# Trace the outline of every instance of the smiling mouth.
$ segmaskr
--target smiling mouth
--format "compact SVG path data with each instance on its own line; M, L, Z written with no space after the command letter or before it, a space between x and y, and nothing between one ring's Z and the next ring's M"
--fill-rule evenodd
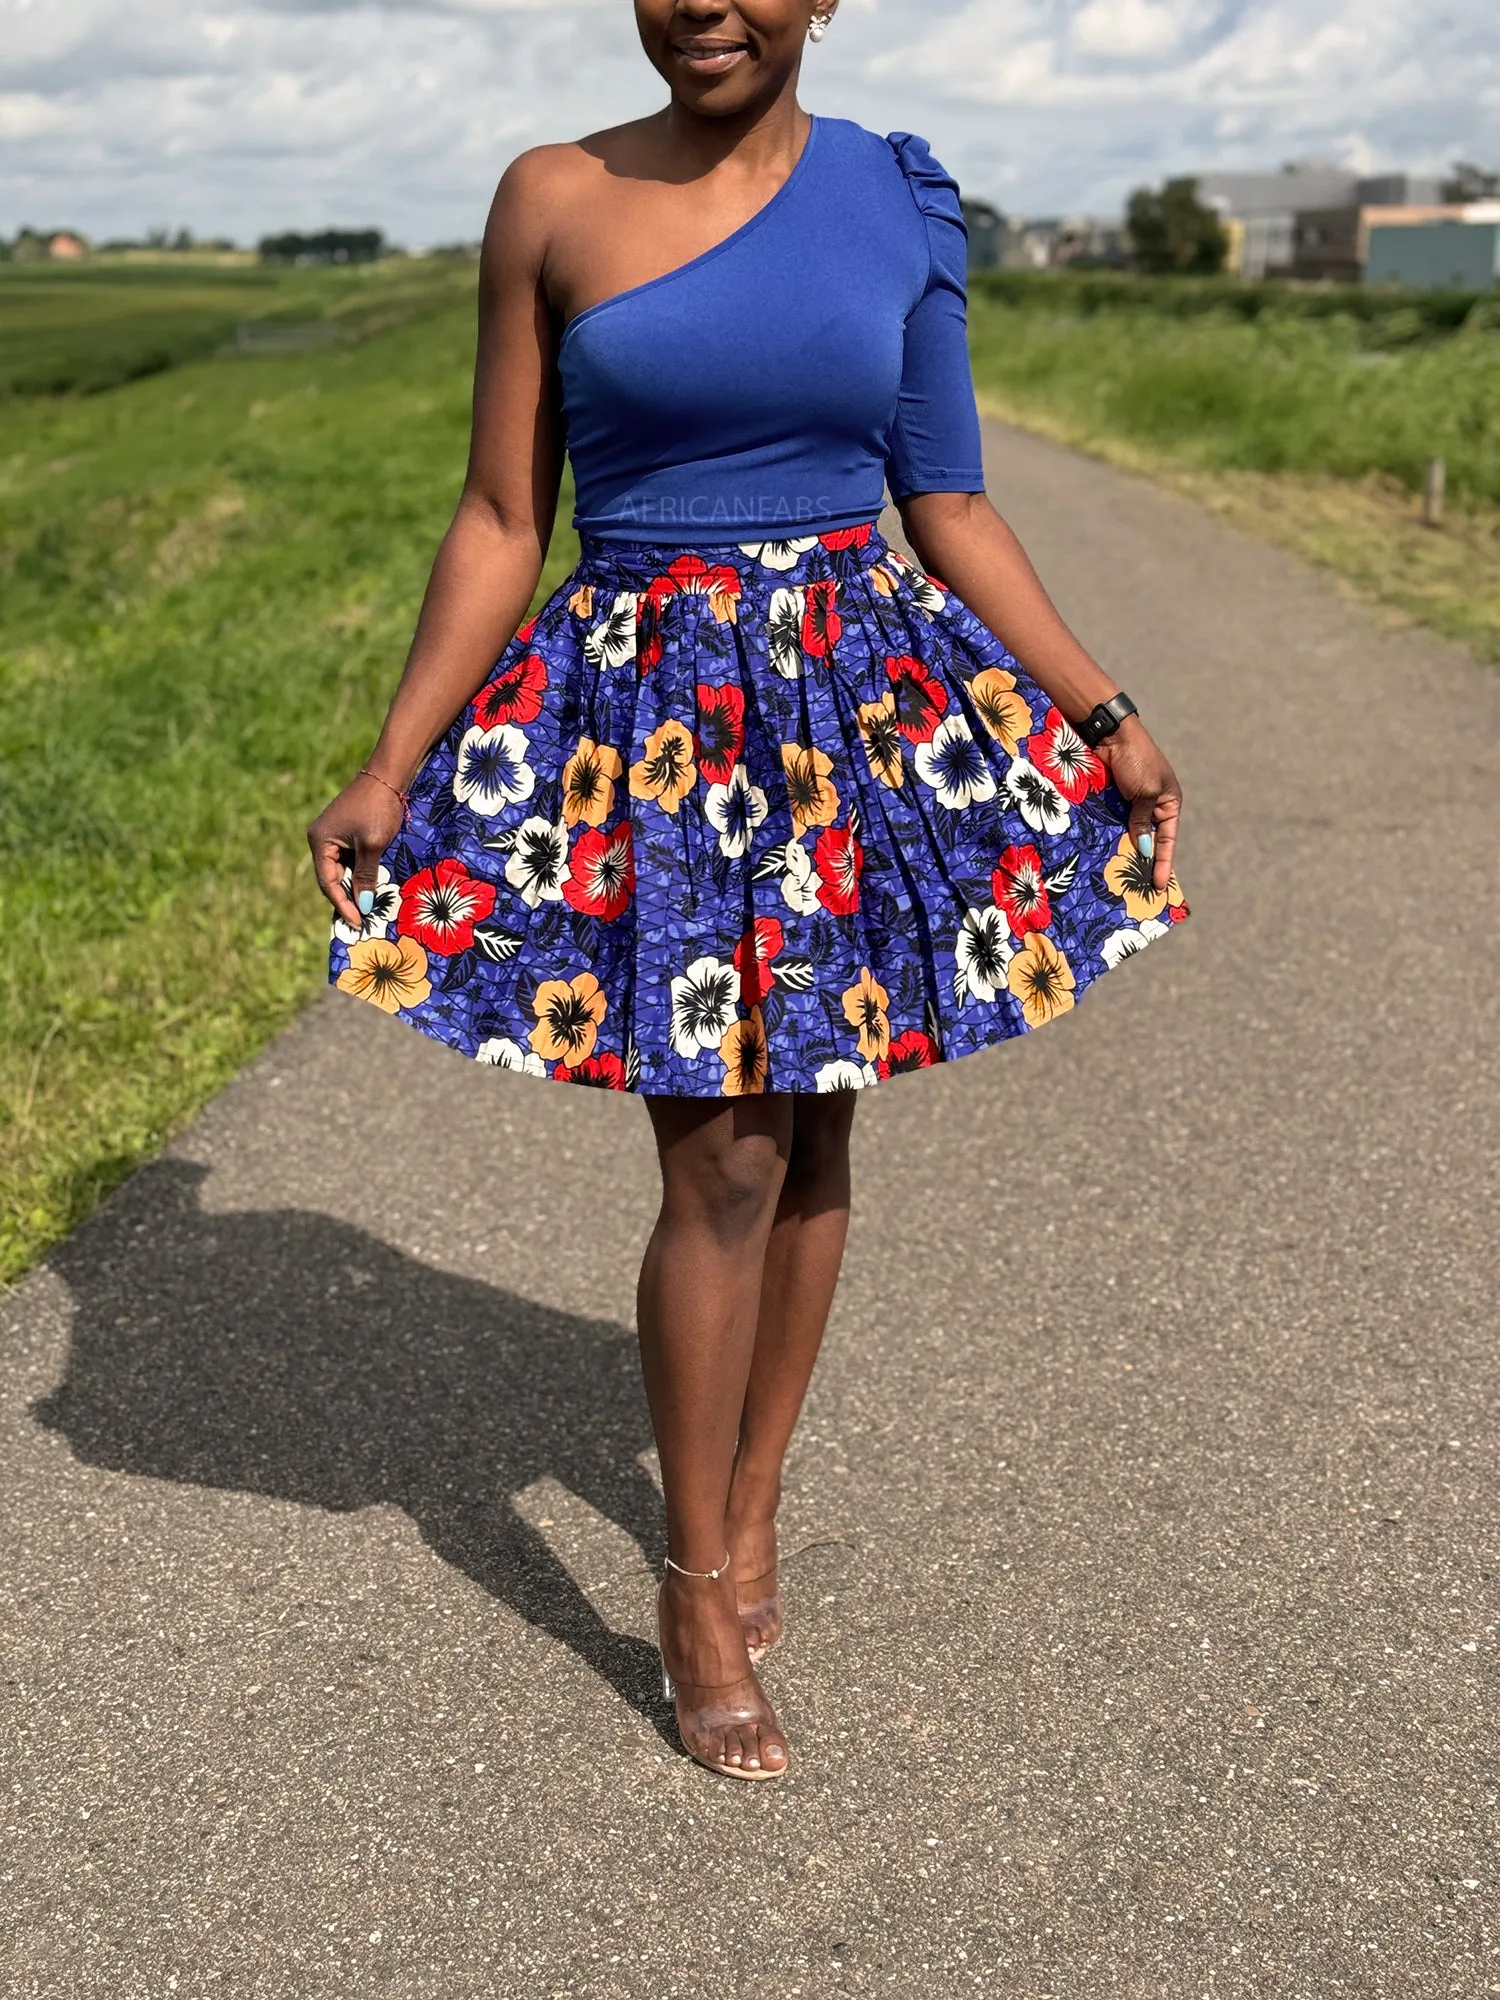
M703 74L721 73L748 56L748 45L741 42L703 38L690 38L672 44L674 53L696 72Z

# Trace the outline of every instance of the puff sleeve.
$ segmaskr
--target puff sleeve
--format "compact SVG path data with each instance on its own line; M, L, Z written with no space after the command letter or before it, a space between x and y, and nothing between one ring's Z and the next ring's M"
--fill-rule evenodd
M902 381L887 459L887 483L895 500L928 491L981 492L985 488L979 425L968 352L966 318L967 236L956 183L933 157L923 138L896 132L888 138L926 231L930 268L925 289L906 319Z

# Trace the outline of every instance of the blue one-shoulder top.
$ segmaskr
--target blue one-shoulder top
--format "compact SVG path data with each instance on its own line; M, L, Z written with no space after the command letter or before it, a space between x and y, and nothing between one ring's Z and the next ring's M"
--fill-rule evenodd
M794 171L770 203L725 241L678 269L582 311L563 331L559 361L579 531L609 540L739 542L858 524L879 515L886 485L896 500L921 491L983 491L980 437L966 343L966 237L956 186L917 136L882 138L849 121L816 118Z

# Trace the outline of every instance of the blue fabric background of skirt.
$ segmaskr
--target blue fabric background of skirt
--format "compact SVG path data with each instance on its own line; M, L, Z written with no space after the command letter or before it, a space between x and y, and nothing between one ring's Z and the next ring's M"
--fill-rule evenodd
M579 569L520 632L413 783L408 821L383 859L375 908L360 934L335 924L332 981L478 1060L566 1082L680 1097L851 1089L967 1054L1042 1025L1071 1008L1091 983L1187 915L1178 884L1158 892L1125 829L1128 809L1099 760L1000 643L949 591L894 552L871 526L729 550L585 541Z

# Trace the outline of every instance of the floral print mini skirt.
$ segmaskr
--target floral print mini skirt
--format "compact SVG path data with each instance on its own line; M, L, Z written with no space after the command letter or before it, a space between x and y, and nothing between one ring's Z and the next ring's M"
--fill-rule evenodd
M562 1082L677 1097L853 1089L976 1051L1056 1019L1098 978L1188 914L1176 882L1159 892L1125 828L1128 810L1099 759L994 636L952 594L863 527L728 550L585 540L579 569L522 630L413 782L407 822L382 861L375 907L360 933L335 925L331 980L479 1061Z

